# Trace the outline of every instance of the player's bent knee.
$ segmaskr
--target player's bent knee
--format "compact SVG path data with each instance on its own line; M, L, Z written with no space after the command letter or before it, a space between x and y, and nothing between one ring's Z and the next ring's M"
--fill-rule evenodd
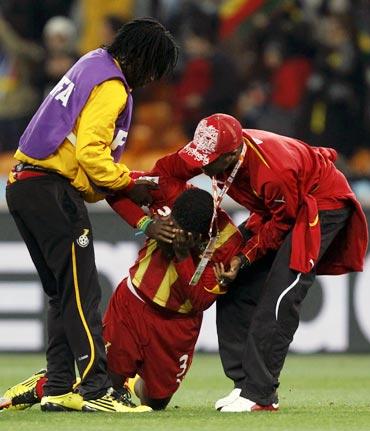
M167 397L169 398L159 399L155 399L147 398L145 404L149 406L154 410L164 410L167 406L169 403L171 399L171 397Z
M142 404L150 407L154 410L164 410L167 406L172 398L172 394L165 398L151 398L148 394L148 389L145 381L141 377L136 380L134 387L134 391L136 395L140 400Z

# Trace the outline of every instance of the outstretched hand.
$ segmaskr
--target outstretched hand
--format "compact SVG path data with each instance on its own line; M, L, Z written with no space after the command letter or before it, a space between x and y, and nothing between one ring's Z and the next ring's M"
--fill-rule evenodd
M236 256L234 256L230 262L230 266L228 270L226 270L224 265L221 261L221 263L215 263L214 270L215 275L217 280L219 284L223 286L227 286L229 284L233 281L234 281L239 271L241 265L241 261L240 257Z

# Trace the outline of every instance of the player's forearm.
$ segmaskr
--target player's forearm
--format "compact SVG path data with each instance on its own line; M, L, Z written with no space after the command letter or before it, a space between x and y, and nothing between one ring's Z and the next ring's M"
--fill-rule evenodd
M110 153L110 148L103 143L94 141L92 143L76 149L76 157L78 162L95 185L113 190L118 190L133 186L133 181L130 176L130 170L123 164L119 164L114 162Z
M109 196L106 199L109 204L116 213L125 221L130 225L135 228L136 228L141 220L146 217L146 213L142 209L141 207L137 205L132 201L121 193L116 193L115 195Z
M258 231L261 227L263 223L263 217L259 214L255 213L251 213L248 219L246 220L245 225L245 229L254 234L258 232Z
M201 170L197 168L193 168L187 165L176 152L168 155L158 160L153 168L148 175L176 178L186 182L190 179L200 174Z
M278 250L292 226L290 223L276 223L274 218L261 226L257 233L251 237L241 251L241 252L247 259L251 263L261 258L270 250Z
M264 204L266 208L265 213L251 216L251 220L247 222L247 228L252 231L253 235L247 242L242 251L247 260L251 263L264 256L268 250L278 250L285 238L287 234L292 228L295 222L298 206L298 194L295 177L292 176L289 188L278 179L272 181L266 182L262 188Z

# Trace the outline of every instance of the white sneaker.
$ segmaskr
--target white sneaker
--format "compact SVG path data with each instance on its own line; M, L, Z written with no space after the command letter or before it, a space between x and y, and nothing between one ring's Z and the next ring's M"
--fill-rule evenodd
M216 401L215 405L215 409L218 410L219 410L223 407L231 403L237 399L240 396L241 390L240 388L235 388L225 397L222 398Z
M267 411L276 411L280 408L278 403L265 406L260 405L255 402L243 397L239 396L233 402L226 405L219 410L222 412L244 412Z

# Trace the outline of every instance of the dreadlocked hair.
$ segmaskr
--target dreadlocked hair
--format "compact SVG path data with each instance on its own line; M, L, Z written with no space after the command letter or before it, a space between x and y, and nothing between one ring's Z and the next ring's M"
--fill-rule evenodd
M172 216L181 228L186 231L194 233L207 234L209 230L214 210L214 204L212 196L207 192L201 189L191 188L182 193L176 200L172 209Z
M116 37L110 45L104 48L118 61L131 88L137 88L171 73L175 67L177 62L179 49L177 44L170 32L166 30L164 26L153 18L140 18L131 21L122 26L117 33Z

